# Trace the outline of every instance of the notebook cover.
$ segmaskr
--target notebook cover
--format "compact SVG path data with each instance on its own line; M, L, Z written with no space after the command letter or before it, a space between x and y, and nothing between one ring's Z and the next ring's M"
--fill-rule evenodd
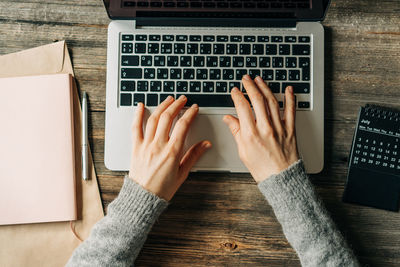
M1 127L0 136L0 225L77 220L76 206L75 185L74 154L72 94L72 76L68 74L48 75L0 79L0 123Z

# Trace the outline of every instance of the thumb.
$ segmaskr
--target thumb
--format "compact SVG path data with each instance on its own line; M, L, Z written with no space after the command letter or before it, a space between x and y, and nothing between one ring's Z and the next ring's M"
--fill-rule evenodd
M207 149L211 148L212 144L208 141L202 141L190 147L183 157L180 163L180 174L179 176L182 180L182 182L186 179L191 169L196 162L197 162Z
M240 124L238 119L230 115L225 115L223 118L224 123L227 124L232 134L236 141L237 141L237 136L240 129Z

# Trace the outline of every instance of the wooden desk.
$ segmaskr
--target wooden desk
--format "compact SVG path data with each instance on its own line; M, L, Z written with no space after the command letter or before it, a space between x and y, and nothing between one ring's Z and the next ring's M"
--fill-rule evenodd
M347 159L359 106L369 102L399 105L400 101L400 0L377 1L371 0L333 0L324 24L326 30L325 129L325 170L311 178L332 216L359 256L360 261L371 266L394 266L400 264L400 214L364 207L343 204L341 200L346 178ZM248 174L191 174L173 200L167 211L161 216L151 232L137 262L137 266L234 266L243 265L266 266L295 266L300 265L297 256L284 237L271 209ZM88 91L90 98L90 141L105 207L116 197L122 184L124 173L108 171L103 164L104 147L105 89L107 32L108 19L101 0L90 0L16 1L0 0L0 54L5 54L49 43L56 40L67 39L80 89Z

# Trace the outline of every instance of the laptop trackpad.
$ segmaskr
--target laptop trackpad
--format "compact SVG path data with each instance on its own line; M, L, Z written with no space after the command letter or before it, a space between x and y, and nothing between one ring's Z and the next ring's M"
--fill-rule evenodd
M200 141L205 140L211 141L212 146L201 158L194 167L193 171L201 170L216 171L248 172L247 168L243 165L238 156L237 147L234 139L227 125L222 121L223 115L203 115L199 114L195 119L189 131L185 147L187 149L192 145Z

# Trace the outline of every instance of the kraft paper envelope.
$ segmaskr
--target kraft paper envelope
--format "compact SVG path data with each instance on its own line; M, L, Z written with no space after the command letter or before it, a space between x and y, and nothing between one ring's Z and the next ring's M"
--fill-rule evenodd
M69 222L58 222L56 223L47 223L0 226L0 266L64 266L74 250L80 243L71 230ZM73 68L65 41L59 42L11 54L0 57L0 77L8 77L63 73L73 74ZM81 112L78 93L75 86L73 95L74 107L75 157L76 163L78 220L73 223L76 233L83 239L87 238L93 225L104 216L96 175L91 154L89 152L89 181L81 181ZM12 203L5 203L11 206Z

